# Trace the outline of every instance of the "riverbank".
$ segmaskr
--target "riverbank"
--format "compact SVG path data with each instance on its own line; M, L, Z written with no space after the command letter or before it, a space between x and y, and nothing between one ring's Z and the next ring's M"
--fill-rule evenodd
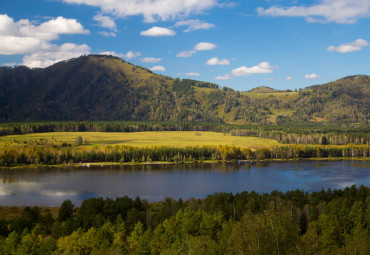
M129 166L152 165L166 165L187 164L202 163L207 164L224 163L245 162L249 162L252 164L258 162L283 162L306 161L355 161L370 162L370 157L341 157L343 158L335 157L321 158L315 157L310 158L274 159L248 160L224 160L226 161L218 160L199 160L179 162L156 161L154 162L131 162L127 163L113 162L95 162L73 163L59 164L51 165L39 164L35 164L25 165L25 164L13 166L6 167L4 166L0 166L0 169L7 170L25 169L48 168L85 168L94 167L125 166Z

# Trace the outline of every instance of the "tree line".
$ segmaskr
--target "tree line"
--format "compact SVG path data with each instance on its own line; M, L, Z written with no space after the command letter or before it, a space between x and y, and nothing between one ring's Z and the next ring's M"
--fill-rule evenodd
M10 220L0 219L0 254L212 254L368 254L370 237L368 216L370 212L370 189L363 186L359 187L354 186L339 190L325 190L309 193L299 190L284 192L273 191L269 194L260 194L255 192L229 193L217 193L204 199L175 200L168 198L161 202L152 204L139 198L133 199L126 197L112 199L94 198L85 200L78 209L69 199L63 202L55 219L50 212L42 215L39 207L25 207L21 215Z
M230 133L236 136L247 136L260 137L274 139L282 143L311 144L323 144L321 139L325 136L327 143L335 145L358 144L370 144L370 136L369 127L366 125L354 126L356 125L328 125L316 123L298 123L286 125L255 125L249 124L239 125L223 123L191 122L161 122L139 121L85 121L81 122L73 121L58 121L56 122L32 122L4 123L0 124L0 136L35 133L54 132L130 132L153 131L208 131Z
M267 148L258 148L252 151L249 147L221 146L202 146L174 147L161 146L145 147L121 146L117 145L113 146L87 147L46 147L30 145L4 147L0 152L0 166L13 166L25 164L41 164L50 165L83 162L134 162L132 163L159 161L176 162L174 163L210 160L216 160L220 161L231 160L249 160L282 159L320 158L367 157L370 155L370 145L356 145L350 144L348 145L293 145L275 146Z
M236 136L245 136L260 137L265 138L274 139L281 143L288 144L312 144L325 145L329 144L336 145L359 144L370 144L370 132L326 132L328 133L320 132L313 132L309 134L305 133L288 133L285 131L271 131L251 130L237 129L235 130L231 130L231 135Z

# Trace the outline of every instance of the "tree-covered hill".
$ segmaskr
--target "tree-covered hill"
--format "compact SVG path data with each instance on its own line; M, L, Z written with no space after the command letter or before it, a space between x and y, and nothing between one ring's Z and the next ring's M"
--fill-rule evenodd
M0 122L8 121L81 120L95 121L99 120L196 121L236 123L258 123L262 124L279 123L294 121L311 121L367 123L369 118L370 96L369 90L370 80L369 76L358 76L348 77L328 84L309 87L298 92L255 90L248 92L241 92L225 87L221 88L216 84L186 79L181 80L155 74L149 70L129 63L112 56L91 55L60 62L47 68L31 69L22 66L13 68L5 67L0 67Z

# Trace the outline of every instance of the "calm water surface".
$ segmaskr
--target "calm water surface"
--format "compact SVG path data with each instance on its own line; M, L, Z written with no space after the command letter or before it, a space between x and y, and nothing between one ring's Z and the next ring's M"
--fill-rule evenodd
M216 192L238 192L245 191L270 192L274 190L285 191L289 190L302 189L309 192L328 188L339 189L354 185L363 185L370 186L370 162L342 161L298 161L292 162L257 163L250 164L245 162L231 163L203 164L161 165L125 166L70 168L47 168L12 170L0 170L0 205L36 205L59 206L65 199L71 199L77 206L85 199L96 197L114 197L127 195L134 198L138 196L151 202L159 201L167 197L188 199L192 197L201 198Z

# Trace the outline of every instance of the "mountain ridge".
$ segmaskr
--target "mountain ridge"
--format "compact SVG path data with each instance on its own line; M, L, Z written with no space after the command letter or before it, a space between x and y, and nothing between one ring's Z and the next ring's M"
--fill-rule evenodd
M226 87L221 88L217 84L186 79L182 80L156 74L145 68L133 65L117 57L98 55L90 55L56 63L50 67L32 69L21 66L12 68L0 66L0 122L8 121L81 120L129 120L170 121L197 121L239 123L260 123L264 124L295 121L354 122L368 122L369 117L370 77L365 75L348 76L326 84L310 86L299 91L276 91L270 88L259 91L240 92ZM344 111L338 111L335 106L340 106Z

